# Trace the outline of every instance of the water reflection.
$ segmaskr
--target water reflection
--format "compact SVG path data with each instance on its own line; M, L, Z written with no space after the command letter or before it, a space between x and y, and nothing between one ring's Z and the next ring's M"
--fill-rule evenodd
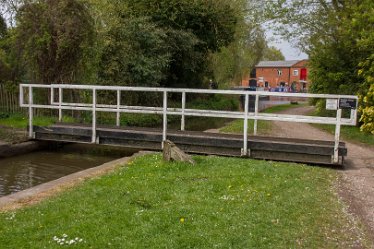
M69 148L65 150L36 152L20 156L4 159L0 159L0 196L4 196L10 194L59 178L82 170L100 165L104 163L129 154L130 153L122 153L120 156L117 152L113 155L95 155L83 153L75 148Z

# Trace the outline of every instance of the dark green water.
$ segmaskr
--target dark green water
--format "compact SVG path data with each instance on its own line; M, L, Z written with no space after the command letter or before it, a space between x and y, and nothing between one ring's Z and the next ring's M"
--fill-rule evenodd
M134 153L134 151L121 150L117 150L109 148L103 148L97 149L79 145L68 145L61 149L50 151L42 151L4 159L0 159L0 197L21 191L28 188L80 171L97 166L124 156L128 156Z

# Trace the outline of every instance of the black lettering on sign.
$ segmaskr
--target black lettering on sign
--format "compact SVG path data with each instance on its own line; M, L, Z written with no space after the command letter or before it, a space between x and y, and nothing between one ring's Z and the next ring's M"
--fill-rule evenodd
M343 99L339 99L339 108L342 109L357 109L357 100L355 99L349 99L341 98Z

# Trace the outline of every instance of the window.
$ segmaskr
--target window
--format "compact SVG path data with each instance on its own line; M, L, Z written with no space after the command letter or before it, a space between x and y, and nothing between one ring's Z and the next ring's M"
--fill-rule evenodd
M278 76L281 76L282 74L282 70L280 69L277 70Z
M293 70L293 76L298 76L299 71L297 70Z
M251 70L250 74L250 78L256 78L256 68L255 68Z

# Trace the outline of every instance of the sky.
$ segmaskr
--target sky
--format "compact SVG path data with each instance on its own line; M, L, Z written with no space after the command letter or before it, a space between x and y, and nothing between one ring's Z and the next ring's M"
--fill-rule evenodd
M284 40L282 40L276 43L274 42L270 42L269 45L273 46L281 50L281 51L285 57L286 60L297 60L306 59L309 57L304 53L299 50L299 49L292 47L292 45L288 42Z
M273 46L281 50L281 51L285 57L286 60L297 60L306 59L309 57L304 53L302 52L298 49L294 47L287 41L278 36L273 35L271 29L270 31L266 33L267 39L270 41L268 42L269 46Z

